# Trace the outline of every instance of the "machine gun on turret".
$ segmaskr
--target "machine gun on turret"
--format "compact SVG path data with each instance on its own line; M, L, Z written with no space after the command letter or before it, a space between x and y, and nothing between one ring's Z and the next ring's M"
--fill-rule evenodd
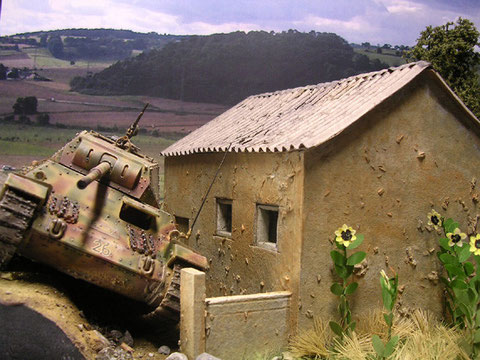
M127 130L125 135L118 139L116 141L115 145L130 152L135 152L139 150L135 145L134 146L130 140L130 139L138 133L138 124L148 106L149 106L149 103L147 103L137 118Z

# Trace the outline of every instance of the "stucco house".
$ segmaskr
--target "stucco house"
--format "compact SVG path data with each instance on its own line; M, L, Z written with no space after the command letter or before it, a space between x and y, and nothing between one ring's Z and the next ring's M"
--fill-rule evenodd
M434 251L438 246L438 234L427 226L427 214L432 208L457 220L465 231L474 233L479 213L476 181L480 167L479 122L427 62L415 62L398 67L355 76L338 81L251 96L165 150L165 207L176 216L177 223L186 230L190 226L226 152L225 159L188 243L209 259L210 269L207 273L207 296L214 296L287 290L292 292L290 320L294 328L308 327L314 316L336 316L337 299L329 290L335 277L329 252L334 248L334 231L345 223L365 235L365 240L359 249L367 252L367 258L355 275L360 287L351 301L353 314L358 314L381 305L379 271L391 267L398 273L403 290L400 301L401 311L422 307L442 315L442 288L436 276L441 269Z

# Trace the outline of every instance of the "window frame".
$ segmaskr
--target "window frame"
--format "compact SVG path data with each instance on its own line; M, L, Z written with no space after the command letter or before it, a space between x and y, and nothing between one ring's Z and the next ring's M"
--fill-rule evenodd
M261 248L276 252L279 252L279 240L280 208L278 205L266 204L257 203L255 212L254 245ZM270 241L270 223L271 219L269 215L268 215L268 224L265 220L265 214L267 214L270 212L276 212L276 216L275 241Z
M232 199L224 198L217 197L215 204L215 235L222 237L230 238L232 237L233 223L233 203ZM229 211L224 209L225 206L230 207ZM225 216L229 216L229 221ZM228 224L230 229L228 230Z

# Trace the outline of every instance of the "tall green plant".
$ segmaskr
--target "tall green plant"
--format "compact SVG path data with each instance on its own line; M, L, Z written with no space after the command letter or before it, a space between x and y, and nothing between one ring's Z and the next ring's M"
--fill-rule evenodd
M340 316L340 322L330 321L329 325L332 330L338 337L342 338L354 331L356 324L353 320L347 296L353 294L358 287L358 283L352 280L353 271L355 265L360 263L366 258L366 253L361 251L356 252L348 256L347 249L352 250L360 246L363 241L364 236L360 234L356 235L356 231L345 224L335 232L335 244L340 251L332 250L330 254L334 264L335 271L341 281L334 282L330 289L332 293L339 297L338 311Z
M443 265L446 273L446 277L442 276L440 279L445 286L446 300L446 308L453 324L467 330L467 336L466 341L472 358L476 359L480 351L480 275L479 271L480 267L480 234L471 236L469 246L463 242L468 236L459 229L459 224L450 218L444 219L437 211L433 210L428 214L428 224L432 226L436 229L442 229L444 236L439 239L440 249L436 254ZM468 260L473 256L474 262Z
M393 312L394 306L396 302L398 294L398 275L394 273L394 277L390 278L388 277L384 270L381 271L380 283L382 290L382 298L384 307L388 312L383 314L385 321L388 327L387 341L385 345L378 335L372 335L372 343L378 359L386 359L393 353L400 337L396 336L391 337L392 331L394 317Z

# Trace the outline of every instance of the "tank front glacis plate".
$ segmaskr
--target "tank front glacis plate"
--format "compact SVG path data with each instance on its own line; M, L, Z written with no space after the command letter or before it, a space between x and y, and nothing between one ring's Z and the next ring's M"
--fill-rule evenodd
M136 299L145 301L145 289L148 284L153 284L163 281L169 240L168 235L174 228L170 215L158 209L140 203L134 199L128 198L120 191L95 181L81 191L76 185L82 175L57 163L47 161L26 175L52 185L52 190L45 205L33 224L31 237L19 250L25 256L50 265L62 271Z

